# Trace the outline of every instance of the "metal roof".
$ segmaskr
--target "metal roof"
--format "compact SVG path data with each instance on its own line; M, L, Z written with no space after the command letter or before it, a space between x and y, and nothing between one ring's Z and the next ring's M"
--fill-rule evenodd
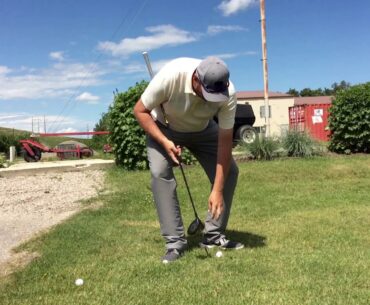
M333 96L316 96L312 97L294 97L294 105L302 105L321 104L331 104L332 102Z
M260 90L262 91L242 91L236 92L236 95L237 99L245 99L260 98L264 98L264 91ZM293 97L292 95L284 93L279 92L275 92L269 91L269 98L286 98Z

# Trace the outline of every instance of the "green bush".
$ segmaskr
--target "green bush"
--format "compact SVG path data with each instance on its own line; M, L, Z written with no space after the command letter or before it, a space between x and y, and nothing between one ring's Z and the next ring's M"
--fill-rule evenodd
M347 89L338 91L330 109L329 122L329 127L331 131L331 137L329 147L330 150L338 153L357 153L359 152L370 153L370 82L367 83L353 86Z
M181 158L183 163L187 165L192 165L197 163L197 161L196 159L188 149L184 148L182 148Z
M253 159L260 160L270 160L277 156L277 151L279 147L279 141L275 139L270 137L266 137L262 135L258 135L260 136L257 136L254 142L247 144L240 144L242 145L249 151L252 156Z
M22 147L19 141L20 140L29 138L30 134L26 132L22 132L22 133L18 132L13 134L11 131L1 131L0 134L0 152L5 154L8 155L10 146L15 146L17 153L20 154Z
M120 93L116 93L114 96L114 102L109 111L109 131L111 132L109 136L109 141L112 145L116 160L117 165L129 170L142 169L148 169L148 164L146 150L146 137L144 131L139 125L134 116L133 111L134 106L141 96L148 84L145 80L139 83L136 83L135 87L130 87L126 92Z
M295 130L289 130L282 140L283 147L286 151L289 157L310 157L316 155L319 150L315 149L316 143L307 133Z
M4 155L0 153L0 168L1 168L5 167L6 161L6 159Z

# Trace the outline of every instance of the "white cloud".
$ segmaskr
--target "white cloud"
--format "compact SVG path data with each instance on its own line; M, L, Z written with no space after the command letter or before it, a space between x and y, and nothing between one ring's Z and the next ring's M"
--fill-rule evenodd
M146 32L147 31L153 35L146 36L140 36L136 38L126 38L121 40L118 44L110 41L100 42L98 46L99 50L109 53L114 56L126 56L133 53L137 52L148 51L160 48L164 46L174 46L189 43L197 40L197 37L187 31L183 30L177 28L172 25L160 25L146 28Z
M57 122L63 126L73 125L79 123L79 122L71 117L62 117L54 115L38 116L28 113L20 112L22 113L0 113L0 126L2 127L11 128L29 131L32 131L32 127L34 132L44 132L44 118L45 120L46 128L52 124L50 123Z
M52 67L45 69L20 72L7 77L3 74L0 74L0 100L23 99L31 99L63 97L67 97L74 93L78 88L83 87L97 85L102 83L101 76L107 73L95 64L86 64L74 63L70 64L60 63L55 63Z
M64 52L60 51L55 51L57 52L53 52L49 53L49 57L52 59L59 61L64 61Z
M66 128L63 128L56 131L56 133L61 133L77 132L81 131L74 128L70 127Z
M0 75L4 75L10 73L12 70L5 66L0 66Z
M145 72L145 68L146 69L144 64L132 63L133 64L128 64L123 67L122 68L122 72L126 74L138 73Z
M149 73L145 64L143 63L130 63L132 64L128 64L122 65L119 69L119 71L124 74L139 74L141 78L142 77L149 77ZM164 65L170 61L172 59L168 59L166 60L152 61L151 64L154 74L156 74Z
M228 53L218 54L212 55L218 57L222 59L226 59L238 57L243 56L252 56L257 55L257 52L253 51L246 51L246 52Z
M223 32L234 32L247 31L249 30L240 26L235 26L229 25L225 26L219 25L210 25L209 27L208 25L207 33L210 35L216 35Z
M220 9L222 13L225 16L229 16L236 13L240 11L248 8L256 4L258 4L258 0L224 0L218 7L219 11Z
M98 102L100 99L100 97L99 96L95 96L88 92L84 92L75 98L77 99L75 100L86 102L89 104L98 104Z

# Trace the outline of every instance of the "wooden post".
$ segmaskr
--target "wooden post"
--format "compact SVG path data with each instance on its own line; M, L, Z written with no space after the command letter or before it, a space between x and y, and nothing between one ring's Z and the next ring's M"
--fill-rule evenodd
M268 73L267 56L266 35L266 29L265 8L265 0L260 0L261 27L262 43L262 58L263 66L264 88L264 98L265 104L264 102L265 114L265 119L266 137L270 137L270 117L269 106L268 85Z

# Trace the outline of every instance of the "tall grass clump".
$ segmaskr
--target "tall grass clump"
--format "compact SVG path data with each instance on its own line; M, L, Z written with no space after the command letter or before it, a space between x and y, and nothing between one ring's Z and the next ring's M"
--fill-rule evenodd
M277 156L277 151L279 148L279 141L275 139L270 137L266 137L262 135L256 136L256 140L251 143L247 144L242 144L251 155L253 159L260 160L271 160L275 157Z
M310 137L307 133L292 129L286 133L286 134L282 139L283 148L285 149L289 157L311 157L319 154L323 151L319 144Z

